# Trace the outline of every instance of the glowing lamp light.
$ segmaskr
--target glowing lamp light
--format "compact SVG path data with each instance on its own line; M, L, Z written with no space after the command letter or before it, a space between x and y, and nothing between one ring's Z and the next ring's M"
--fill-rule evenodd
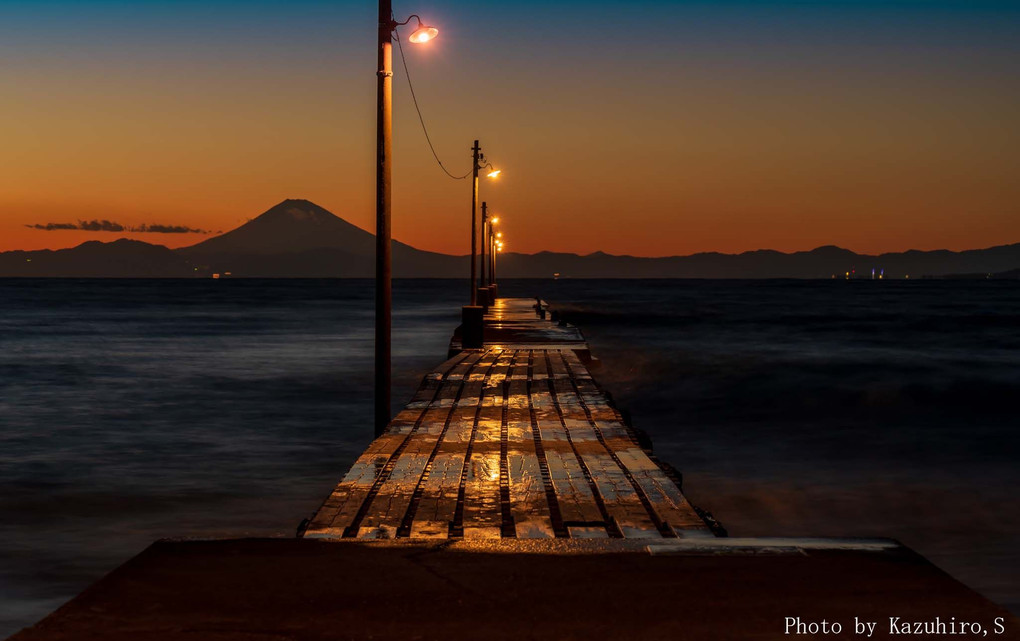
M503 234L502 232L497 232L496 234L497 238L502 238Z
M439 32L437 28L419 23L419 27L409 36L409 42L418 44L427 42L436 38Z
M497 217L490 220L491 224L495 224L499 222L499 218Z
M495 178L499 176L501 172L501 170L496 169L498 170L494 170L487 174L487 177L491 178Z

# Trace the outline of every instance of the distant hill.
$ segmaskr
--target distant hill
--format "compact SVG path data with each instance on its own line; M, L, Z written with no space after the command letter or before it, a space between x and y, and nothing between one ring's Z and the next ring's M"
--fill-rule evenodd
M191 277L195 271L185 258L166 247L128 239L120 239L109 243L91 240L73 248L59 250L13 251L0 253L0 276L5 277Z
M234 277L317 277L370 278L374 276L375 236L307 200L285 200L238 228L192 246L175 250L125 238L107 244L92 240L72 249L0 252L0 277L34 276L91 277L202 277L229 272ZM1009 279L1020 267L1020 243L970 251L912 251L869 256L830 245L792 254L765 249L737 254L703 253L686 256L651 258L611 255L600 252L587 255L547 252L530 255L510 253L500 256L498 275L505 278L549 278L557 274L565 278L833 278L853 271L858 278L870 278L872 269L888 278L988 274ZM394 276L406 278L465 278L470 267L467 257L427 252L393 241Z
M819 278L846 277L848 272L856 278L870 278L872 270L888 279L916 278L930 276L938 277L962 273L997 274L1001 277L1020 266L1020 243L983 249L954 252L946 250L924 251L915 250L877 255L864 255L834 246L826 246L807 251L786 253L770 250L759 250L737 254L703 253L677 257L647 258L596 253L584 256L547 252L532 255L510 254L500 257L500 267L496 273L509 277L547 277L555 273L572 278Z

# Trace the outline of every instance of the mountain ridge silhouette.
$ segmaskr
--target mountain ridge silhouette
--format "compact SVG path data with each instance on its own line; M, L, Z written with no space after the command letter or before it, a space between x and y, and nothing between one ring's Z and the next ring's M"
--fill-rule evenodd
M172 250L164 246L124 238L112 242L88 241L70 249L28 251L18 250L0 253L0 277L202 277L229 272L234 277L314 277L369 278L374 277L375 236L306 199L286 199L235 229L193 245ZM822 278L843 277L853 269L858 277L870 277L872 269L888 278L918 277L927 275L980 277L1002 273L1005 278L1020 267L1020 243L959 252L911 250L874 255L860 254L831 244L789 254L766 248L738 253L702 252L689 255L651 258L608 254L599 250L585 255L547 251L530 254L507 253L500 256L498 275L504 278L547 278L555 276L582 278ZM408 278L465 278L469 269L468 257L425 251L394 240L393 245L393 276Z

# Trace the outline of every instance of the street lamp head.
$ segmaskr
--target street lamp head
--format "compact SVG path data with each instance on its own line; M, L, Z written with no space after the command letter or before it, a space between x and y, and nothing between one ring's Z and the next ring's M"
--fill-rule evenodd
M496 218L491 219L490 223L492 224L496 224L499 222L499 218L498 217L494 217Z
M422 24L419 18L419 23L418 27L409 37L409 42L418 44L427 42L436 38L439 32L437 28Z
M395 30L400 26L406 25L413 19L417 20L417 27L408 38L411 43L419 44L427 42L436 38L439 32L437 28L424 24L421 19L417 14L413 14L402 22L391 21L391 29Z
M496 234L497 238L502 238L503 234L502 232L497 232Z
M501 170L496 169L498 170L493 170L488 173L487 176L489 178L495 178L499 176L501 172Z

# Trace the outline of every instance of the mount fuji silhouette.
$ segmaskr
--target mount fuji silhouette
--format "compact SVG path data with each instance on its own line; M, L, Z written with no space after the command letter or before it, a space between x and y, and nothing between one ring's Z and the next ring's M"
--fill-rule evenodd
M292 278L296 277L373 278L375 237L310 201L289 198L235 229L192 246L176 249L123 238L109 243L90 241L67 250L15 251L0 253L0 277L202 277L228 273L235 277ZM832 245L791 254L766 249L735 254L707 253L661 258L647 258L594 253L586 255L546 252L531 255L510 253L501 256L499 273L502 278L550 278L554 276L581 278L822 278L843 277L850 272L867 279L873 270L887 278L947 276L1016 278L1020 267L1020 243L983 249L955 252L944 250L889 253L876 256L859 254ZM393 275L399 278L466 278L469 268L467 257L428 252L394 240L393 245Z
M327 277L374 278L375 237L310 201L289 198L234 230L176 252L201 272L229 273L233 275L251 277ZM393 241L393 270L396 277L424 276L442 278L460 277L469 267L466 257L457 257L419 250L398 241Z

